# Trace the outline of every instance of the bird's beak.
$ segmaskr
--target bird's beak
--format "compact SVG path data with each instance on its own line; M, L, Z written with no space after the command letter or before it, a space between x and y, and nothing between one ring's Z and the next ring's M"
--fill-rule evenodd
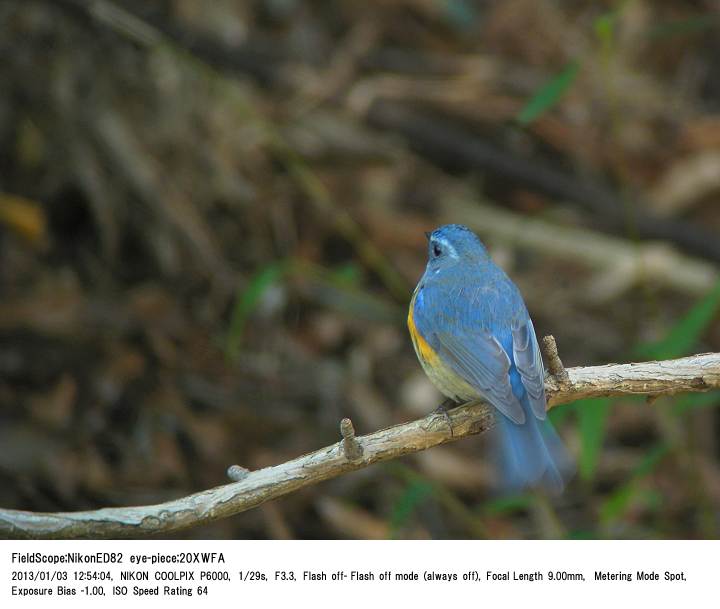
M424 233L428 241L430 240L431 236L432 233L428 231Z

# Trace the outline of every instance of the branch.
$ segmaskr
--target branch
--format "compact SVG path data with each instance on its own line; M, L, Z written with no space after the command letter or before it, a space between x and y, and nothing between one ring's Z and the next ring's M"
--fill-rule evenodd
M343 439L339 442L282 464L249 473L234 465L229 471L235 482L157 505L119 508L105 508L93 511L58 513L38 513L15 510L0 510L0 536L19 538L111 538L159 535L197 526L234 515L307 486L384 461L484 432L494 425L493 409L481 402L474 402L455 408L447 413L431 414L424 418L355 438L351 422L345 419L342 424ZM546 377L548 408L587 397L643 395L653 398L685 392L697 392L720 388L720 353L701 354L674 360L563 369L555 349L553 371L558 377ZM545 340L546 349L551 350L554 342Z
M412 148L439 166L465 170L477 170L558 200L571 202L593 214L602 224L614 231L624 230L629 218L641 238L656 241L670 241L692 254L720 262L720 242L714 232L688 221L660 217L652 213L650 205L625 206L619 196L604 184L565 172L539 160L522 157L509 150L492 144L458 122L438 114L420 110L408 104L388 99L378 99L371 104L365 118L370 125L385 131L394 131L408 140Z

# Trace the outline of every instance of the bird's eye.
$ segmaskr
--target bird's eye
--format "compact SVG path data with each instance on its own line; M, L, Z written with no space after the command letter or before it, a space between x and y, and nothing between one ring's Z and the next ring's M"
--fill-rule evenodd
M435 257L439 257L442 253L442 249L440 247L436 242L434 245L433 243L433 253Z

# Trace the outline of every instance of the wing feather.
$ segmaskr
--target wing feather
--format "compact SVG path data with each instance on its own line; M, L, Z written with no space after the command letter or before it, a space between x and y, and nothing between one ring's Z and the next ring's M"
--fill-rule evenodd
M518 424L525 423L525 414L521 404L513 393L508 374L511 364L509 356L495 337L482 330L477 330L461 335L456 333L442 332L435 333L436 337L445 360L450 367L476 389L478 393L512 421Z
M542 420L546 418L546 402L544 384L544 370L541 354L531 319L527 317L525 321L519 322L513 325L512 330L513 356L514 361L529 399L532 411L537 418Z

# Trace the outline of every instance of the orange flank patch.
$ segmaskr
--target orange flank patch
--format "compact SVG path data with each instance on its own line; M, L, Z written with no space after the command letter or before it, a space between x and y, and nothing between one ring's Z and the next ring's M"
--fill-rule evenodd
M438 356L434 350L418 331L413 319L414 305L414 297L409 308L408 318L407 322L410 333L415 349L421 360L433 366L437 362Z

